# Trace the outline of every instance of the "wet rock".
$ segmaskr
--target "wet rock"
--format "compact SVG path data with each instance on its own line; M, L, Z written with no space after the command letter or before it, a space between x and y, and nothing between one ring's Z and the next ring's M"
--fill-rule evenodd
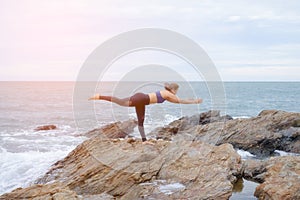
M276 200L287 199L300 199L300 157L294 156L286 156L284 157L274 157L267 160L261 161L249 160L245 161L244 166L244 177L246 177L263 183L259 185L257 186L255 192L255 196L260 199L272 199Z
M251 180L256 182L261 183L264 181L266 169L266 161L258 160L247 160L243 161L243 172L242 176L246 179Z
M39 126L34 129L36 131L51 130L58 128L54 125L42 125L44 126Z
M135 120L126 120L128 121L121 122L117 122L106 125L100 128L95 129L84 134L83 135L87 137L91 137L96 136L106 138L116 139L119 138L124 138L128 136L129 136L129 134L133 132L135 127L137 126L137 121Z

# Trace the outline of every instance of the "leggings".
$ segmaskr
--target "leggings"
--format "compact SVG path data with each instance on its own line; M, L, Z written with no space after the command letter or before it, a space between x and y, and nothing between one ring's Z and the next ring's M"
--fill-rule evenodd
M145 113L145 109L146 105L149 105L150 101L149 95L142 93L137 93L132 96L127 98L121 99L111 96L100 96L100 100L104 100L112 102L117 104L121 106L134 107L135 107L136 112L138 120L138 125L139 131L142 137L143 142L144 141L146 140L146 136L145 136L143 124L144 124Z

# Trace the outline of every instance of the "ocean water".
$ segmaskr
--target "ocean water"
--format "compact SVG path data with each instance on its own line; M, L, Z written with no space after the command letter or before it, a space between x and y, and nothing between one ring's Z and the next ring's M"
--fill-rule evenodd
M122 82L107 82L99 84L95 87L88 83L79 90L75 82L0 82L0 190L0 194L8 192L18 187L25 187L31 184L48 170L52 164L64 157L86 138L78 135L111 122L122 121L136 117L134 108L121 107L104 101L86 101L93 92L98 92L104 95L115 95L121 97L127 97L136 92L152 92L162 88L162 83ZM183 116L188 116L213 109L220 109L222 113L237 117L250 117L258 115L264 109L275 109L296 112L300 112L300 82L224 82L221 88L214 89L215 85L202 82L191 82L189 83L180 83L178 96L184 98L203 98L203 104L197 105L185 105L173 104L168 102L147 106L145 124L146 133L159 126L165 125ZM33 131L38 125L55 124L58 128L54 130L44 131ZM139 137L139 133L135 129L134 136Z

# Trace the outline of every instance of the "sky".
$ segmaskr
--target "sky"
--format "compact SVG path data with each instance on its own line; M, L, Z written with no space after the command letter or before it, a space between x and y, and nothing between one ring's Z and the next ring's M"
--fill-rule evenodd
M193 0L186 1L182 0L87 0L68 1L60 0L0 0L0 81L75 81L83 64L92 51L111 38L125 32L142 28L159 28L174 31L184 35L194 41L203 48L214 63L223 81L300 81L300 1L294 0ZM141 51L123 57L112 64L103 79L108 80L119 80L136 67L152 63L160 65L168 66L184 76L188 80L196 81L202 79L194 72L192 67L175 56L149 51Z

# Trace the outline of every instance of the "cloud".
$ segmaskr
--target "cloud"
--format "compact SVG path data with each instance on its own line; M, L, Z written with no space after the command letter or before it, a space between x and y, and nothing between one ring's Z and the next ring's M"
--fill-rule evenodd
M282 66L262 66L260 67L229 67L220 69L220 72L224 81L233 81L231 80L238 81L284 81L299 81L300 79L299 75L300 73L300 68L297 66L290 67Z
M235 16L237 15L233 16L229 16L227 21L232 22L239 21L241 18L241 16Z
M48 1L29 0L19 1L2 0L0 4L0 25L2 29L0 33L0 80L18 79L23 75L17 72L24 70L23 79L31 79L35 77L45 77L43 73L38 70L31 71L33 66L51 66L56 71L61 70L60 78L75 80L77 75L70 76L70 71L77 72L84 61L93 50L104 41L123 32L139 28L154 27L169 29L185 35L205 47L208 53L213 59L221 72L226 74L226 78L230 79L230 73L225 72L227 68L231 70L235 69L246 70L245 66L254 70L261 67L291 67L290 74L291 79L297 78L294 69L299 65L300 39L300 17L299 10L300 2L295 0L288 1L276 0L251 1L247 0L242 1L232 0L225 1L195 0L187 1L168 0L164 1L156 0L150 2L141 0L125 1L118 0L62 1L58 0ZM272 79L272 72L277 78L276 71L266 70L271 74L265 77ZM55 73L49 73L49 79L56 79ZM281 72L283 68L272 68ZM232 75L234 81L237 76Z

